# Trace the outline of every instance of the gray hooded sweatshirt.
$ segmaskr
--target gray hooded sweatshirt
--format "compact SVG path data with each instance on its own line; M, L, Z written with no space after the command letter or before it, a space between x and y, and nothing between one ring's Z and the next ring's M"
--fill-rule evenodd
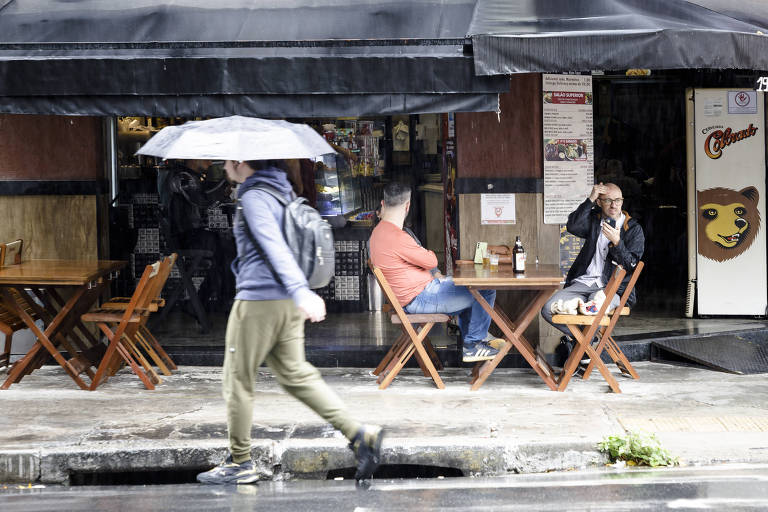
M238 187L237 194L239 205L243 208L237 212L243 215L251 232L258 242L260 250L256 248L241 222L234 222L234 233L239 257L232 263L232 269L235 275L237 292L235 298L239 300L273 300L292 299L298 306L309 296L315 295L309 289L307 280L296 262L292 252L286 243L282 230L284 215L284 207L267 192L252 187L258 184L265 184L281 192L290 200L293 196L292 188L285 172L276 168L269 168L257 171ZM265 262L263 257L267 258L272 268Z

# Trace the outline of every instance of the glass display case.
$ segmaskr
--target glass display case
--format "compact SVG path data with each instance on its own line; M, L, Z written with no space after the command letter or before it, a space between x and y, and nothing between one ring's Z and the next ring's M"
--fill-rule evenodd
M321 215L330 217L347 215L360 209L362 205L359 179L354 175L343 155L325 155L318 160L315 170L315 183L317 194L317 208Z

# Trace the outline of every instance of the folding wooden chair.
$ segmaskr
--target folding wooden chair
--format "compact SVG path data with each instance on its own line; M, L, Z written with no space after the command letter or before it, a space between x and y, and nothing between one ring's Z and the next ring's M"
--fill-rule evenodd
M95 322L108 339L108 346L100 363L89 389L94 390L104 381L118 370L122 364L127 364L143 383L147 389L154 389L155 385L161 383L160 379L135 342L138 329L141 324L151 312L151 304L156 292L155 287L163 262L159 261L151 265L146 266L133 294L131 300L123 311L116 310L98 309L85 314L81 317L84 322Z
M447 323L451 316L444 314L407 314L400 304L382 272L369 261L369 265L391 306L396 311L391 317L392 324L400 324L403 331L372 374L378 376L379 389L386 389L411 357L415 355L417 361L424 375L430 377L439 389L444 389L445 385L438 374L438 369L442 370L443 366L435 350L427 336L435 323Z
M616 270L606 286L604 292L606 297L600 309L596 315L585 315L579 314L575 315L557 314L552 317L553 323L564 324L568 327L576 341L576 344L565 364L557 382L557 391L564 391L585 352L606 380L613 391L617 393L621 392L619 384L611 374L600 357L592 347L591 342L600 327L608 327L611 322L606 312L626 273L622 266L617 266ZM627 314L621 309L617 308L612 314L616 317Z
M0 330L5 336L4 350L0 355L0 367L5 366L10 366L10 360L13 334L18 331L28 328L22 319L13 311L4 306L0 299ZM23 244L23 240L19 239L6 244L0 244L0 267L18 264L20 264ZM27 314L35 320L39 318L36 312L20 294L15 290L11 288L10 293L15 302L21 306Z
M598 332L598 335L600 340L595 350L598 357L600 356L605 349L619 369L622 374L638 379L639 377L627 358L618 345L612 337L612 333L620 317L630 314L630 308L625 306L628 299L644 267L644 261L637 264L627 285L621 297L620 302L616 309L621 314L612 314L608 326L601 326ZM594 361L590 361L582 377L584 380L588 379L596 363Z
M164 350L147 326L149 315L142 316L134 337L134 343L148 354L163 374L170 375L172 370L176 370L177 366L171 358ZM152 298L148 307L149 312L155 312L165 305L165 300L160 297L166 282L177 259L177 254L173 253L162 260L158 276L154 282L153 289L150 293ZM117 310L124 311L131 302L132 297L114 297L100 306L102 310Z

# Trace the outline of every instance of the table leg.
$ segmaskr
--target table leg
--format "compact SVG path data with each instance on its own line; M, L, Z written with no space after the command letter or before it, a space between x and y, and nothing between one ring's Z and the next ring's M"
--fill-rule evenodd
M512 322L500 308L492 308L477 289L470 287L470 291L486 312L490 315L492 320L504 333L506 342L494 359L485 362L471 381L471 390L478 390L509 351L513 345L547 385L554 391L557 387L552 368L538 356L529 342L525 339L523 332L538 313L557 287L550 287L539 290L538 294L525 310L521 313L516 322Z
M27 313L24 309L18 306L6 288L0 288L0 294L6 303L6 306L11 306L14 313L18 315L37 337L38 339L37 343L41 344L54 358L61 367L66 371L79 387L83 389L87 389L86 385L79 376L67 363L66 361L50 340L49 336L56 334L58 328L71 306L66 311L62 310L44 332L39 329L34 320ZM14 368L2 388L5 389L19 378L32 360L39 349L34 346L27 355L32 357L25 356ZM71 301L73 305L79 297L82 296L83 290L81 289L75 293Z
M44 294L36 293L31 294L22 288L16 288L17 293L24 299L37 316L47 324L51 324L56 315L56 310ZM50 334L49 338L54 340L57 346L63 346L73 359L76 356L78 347L84 354L90 347L72 332L70 328L71 321L67 321L61 325L57 332ZM33 363L26 368L33 370L39 368L45 361L47 357L45 352L41 352ZM94 373L88 366L85 370L89 377L93 379ZM43 306L40 306L31 295L35 296L42 302ZM82 373L82 370L76 373ZM70 314L70 318L74 315Z

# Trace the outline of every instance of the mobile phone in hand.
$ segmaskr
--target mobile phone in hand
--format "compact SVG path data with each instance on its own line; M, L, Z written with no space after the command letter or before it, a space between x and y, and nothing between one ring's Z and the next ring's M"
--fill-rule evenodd
M603 221L606 223L610 226L615 229L616 227L616 220L608 217Z

